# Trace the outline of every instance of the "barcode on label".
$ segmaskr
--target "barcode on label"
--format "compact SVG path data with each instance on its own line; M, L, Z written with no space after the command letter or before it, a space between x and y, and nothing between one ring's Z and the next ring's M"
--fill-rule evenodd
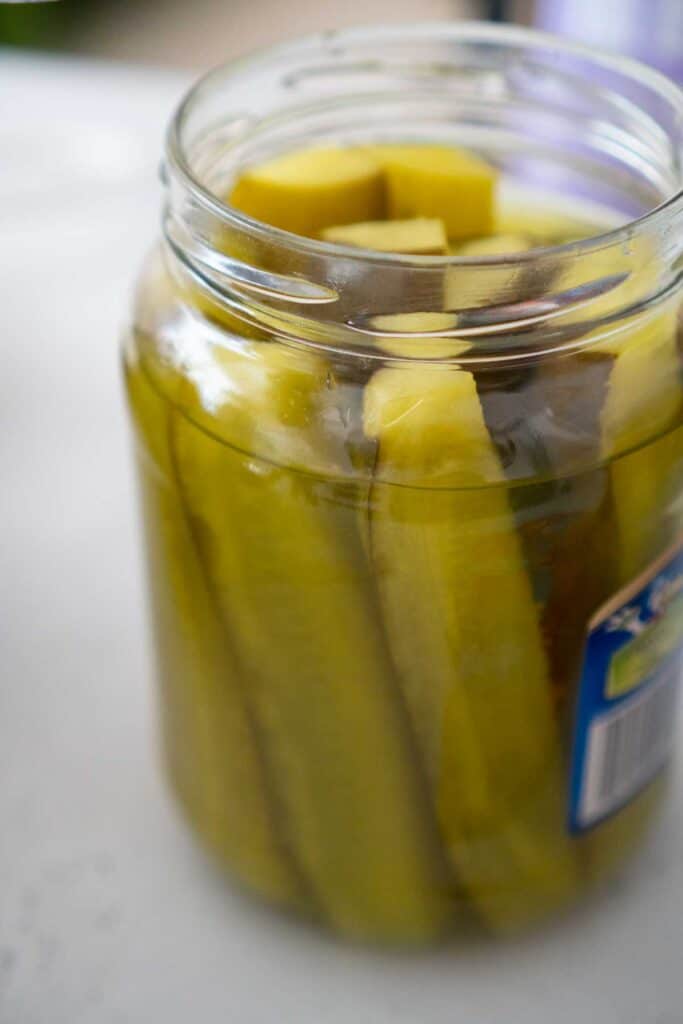
M586 768L578 815L580 825L585 828L618 809L648 783L665 763L671 750L674 738L679 671L679 665L675 660L657 684L644 690L640 695L621 703L613 710L594 719L589 730L586 755Z

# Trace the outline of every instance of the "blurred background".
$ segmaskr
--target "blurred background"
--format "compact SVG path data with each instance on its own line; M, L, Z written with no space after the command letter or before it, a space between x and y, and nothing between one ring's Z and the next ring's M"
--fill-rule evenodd
M309 32L361 23L414 19L485 18L531 24L643 58L678 78L683 77L683 0L342 0L174 0L54 0L47 2L4 3L0 0L0 43L33 48L59 49L133 62L192 69L210 66L250 49Z

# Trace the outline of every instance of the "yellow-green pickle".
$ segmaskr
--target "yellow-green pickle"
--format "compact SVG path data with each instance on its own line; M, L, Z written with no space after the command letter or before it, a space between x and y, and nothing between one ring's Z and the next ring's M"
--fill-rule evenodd
M292 126L285 136L255 102L252 123L217 147L215 113L184 140L191 117L181 110L167 160L170 188L164 239L143 272L123 356L134 426L154 616L165 759L173 787L198 836L246 889L354 940L395 945L430 943L461 932L508 934L565 909L622 863L650 824L663 792L674 715L683 579L683 396L678 335L680 295L672 269L683 224L662 243L654 228L631 228L616 186L579 203L549 180L535 190L467 120L468 91L463 92L464 125L442 132L344 122L330 141L335 106L282 107ZM262 76L314 72L327 45L317 39L256 70ZM408 103L439 111L439 84L425 75ZM353 34L345 45L358 62L358 102L368 103L362 45ZM226 69L213 85L228 103L243 71ZM469 72L477 58L493 73L472 35ZM415 47L436 43L424 26ZM546 45L531 34L530 53Z

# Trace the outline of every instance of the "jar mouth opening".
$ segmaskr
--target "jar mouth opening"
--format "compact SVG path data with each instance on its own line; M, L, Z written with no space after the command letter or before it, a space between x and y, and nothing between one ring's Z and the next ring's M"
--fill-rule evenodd
M333 58L346 47L373 36L394 40L437 40L445 43L481 44L520 50L528 49L549 50L562 57L590 62L597 71L614 72L649 91L655 101L667 105L679 130L683 120L683 91L663 74L638 61L532 29L473 21L458 23L431 21L366 26L322 33L260 49L211 70L197 81L183 98L170 123L166 140L166 167L186 191L191 199L218 220L249 234L314 257L340 258L368 267L428 268L522 266L549 259L572 259L589 252L628 244L635 234L655 233L683 211L683 181L681 167L683 140L673 141L677 188L651 208L607 230L562 243L534 247L527 251L494 255L414 255L380 252L302 236L270 225L244 214L208 187L194 167L186 138L187 124L197 105L221 82L237 81L242 73L267 68L270 63L319 53L321 58Z

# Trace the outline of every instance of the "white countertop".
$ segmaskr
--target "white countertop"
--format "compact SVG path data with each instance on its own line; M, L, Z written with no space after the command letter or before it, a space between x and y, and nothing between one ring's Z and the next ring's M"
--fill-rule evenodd
M683 771L663 823L635 867L594 906L549 929L515 944L418 956L386 956L343 947L266 913L229 890L196 850L167 795L157 764L154 710L133 484L118 365L117 334L126 317L126 297L141 254L155 233L159 206L156 172L165 120L186 82L179 76L123 67L0 54L0 629L0 1024L180 1024L187 1021L284 1024L678 1024L683 1021Z

